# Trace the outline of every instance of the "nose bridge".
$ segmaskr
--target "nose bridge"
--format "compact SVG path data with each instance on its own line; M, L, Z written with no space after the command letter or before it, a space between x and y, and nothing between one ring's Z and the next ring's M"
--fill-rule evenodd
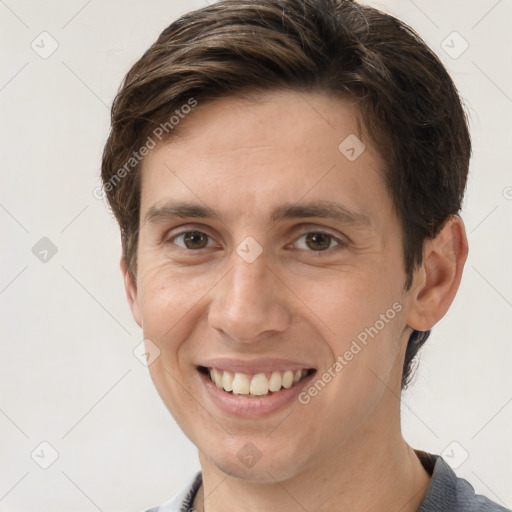
M249 262L237 255L233 256L233 269L231 273L231 285L228 289L237 303L244 302L246 305L261 309L266 307L266 303L269 297L265 297L265 295L272 295L272 290L268 280L270 271L266 260L263 256L259 256L255 261Z
M252 259L245 258L243 253L239 254L241 248L245 248L241 243L238 252L233 252L230 263L231 269L223 283L210 309L209 320L211 326L222 331L234 340L249 342L257 339L262 333L270 331L281 331L285 329L288 323L288 315L285 305L279 299L280 295L276 289L279 284L269 267L269 263L263 253Z

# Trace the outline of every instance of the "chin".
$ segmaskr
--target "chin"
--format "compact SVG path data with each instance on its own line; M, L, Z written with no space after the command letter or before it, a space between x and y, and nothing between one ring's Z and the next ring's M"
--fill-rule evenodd
M308 457L304 449L304 445L291 445L291 440L284 441L276 439L272 441L268 438L253 438L246 436L239 439L228 438L223 441L213 443L209 441L206 446L200 448L202 455L208 457L208 462L227 475L247 482L270 483L283 482L296 476L307 464Z

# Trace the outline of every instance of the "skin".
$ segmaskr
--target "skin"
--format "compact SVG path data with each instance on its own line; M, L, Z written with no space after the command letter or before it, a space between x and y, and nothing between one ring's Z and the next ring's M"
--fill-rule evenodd
M439 235L425 244L423 264L415 271L412 288L406 292L400 225L383 178L386 167L361 128L357 109L350 101L320 94L277 91L249 99L233 97L199 105L182 123L180 137L151 151L143 163L141 189L141 221L136 282L130 278L124 259L121 263L128 300L135 320L161 354L149 367L155 386L172 415L198 449L204 482L193 506L198 510L217 511L295 510L417 511L431 480L400 430L400 381L406 345L412 329L427 330L443 317L456 294L467 253L467 242L461 218L451 217ZM402 308L307 406L296 402L264 418L249 420L224 413L210 400L197 376L197 364L208 357L275 357L304 362L322 375L343 354L362 330L372 325L397 301ZM316 217L270 220L270 212L284 204L303 204L318 201L335 201L368 219L364 224ZM147 211L171 200L190 201L215 209L221 218L165 218L145 220ZM350 134L356 134L367 148L355 161L349 161L337 147ZM264 251L249 264L235 250L248 235L254 238ZM187 248L178 230L205 232L208 243L204 249ZM250 441L262 456L252 468L242 465L236 454ZM326 251L307 241L307 233L320 231L328 232Z

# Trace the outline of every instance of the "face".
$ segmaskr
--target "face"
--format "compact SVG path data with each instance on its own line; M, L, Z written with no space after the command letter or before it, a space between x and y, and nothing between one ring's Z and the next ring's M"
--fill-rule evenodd
M360 128L357 109L347 100L311 93L273 92L250 101L233 97L198 106L183 122L183 136L151 151L142 165L141 210L136 283L127 283L132 310L144 333L149 352L160 352L149 368L159 394L179 425L200 451L202 458L223 471L241 478L264 481L283 480L319 468L334 456L345 457L385 440L390 425L399 422L398 403L404 347L411 331L407 326L408 299L403 290L405 279L400 226L383 179L385 166Z

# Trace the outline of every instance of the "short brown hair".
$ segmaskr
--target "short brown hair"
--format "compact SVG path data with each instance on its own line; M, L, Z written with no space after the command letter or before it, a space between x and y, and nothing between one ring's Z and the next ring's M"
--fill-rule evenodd
M412 29L392 16L369 7L342 0L221 0L215 4L186 14L170 25L127 74L112 106L111 131L104 150L102 165L102 180L109 204L120 226L124 256L131 274L135 277L140 208L140 162L133 160L133 169L126 166L138 148L142 147L157 127L167 122L171 114L189 101L209 101L232 95L285 89L325 93L356 100L363 124L373 144L386 162L386 181L402 228L406 289L410 288L414 269L421 263L424 241L435 237L449 217L459 213L466 183L471 147L465 114L455 86L439 59ZM430 333L413 331L407 347L401 386L406 386L410 378L412 361ZM178 130L166 130L165 140L177 136Z

